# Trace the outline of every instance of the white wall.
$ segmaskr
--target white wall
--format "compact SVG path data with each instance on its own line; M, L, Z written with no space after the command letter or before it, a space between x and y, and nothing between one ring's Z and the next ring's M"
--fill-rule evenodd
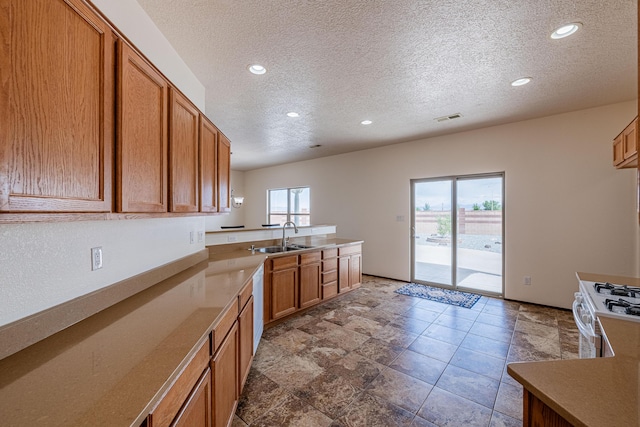
M264 219L266 189L288 186L311 186L312 223L336 224L338 237L364 239L363 267L364 273L410 281L410 179L505 171L505 298L568 308L577 289L575 271L630 275L638 274L638 220L636 212L636 170L617 170L612 166L611 141L636 115L635 101L456 134L275 167L245 172L245 195L248 199L245 220L248 226L258 226ZM524 275L532 277L532 286L521 285ZM397 215L405 216L405 222L396 222Z
M206 231L220 231L222 226L228 226L245 225L245 214L252 206L256 206L249 199L245 197L243 205L239 208L231 208L231 212L227 214L215 215L206 217L205 222ZM235 195L244 196L244 172L232 170L230 184ZM259 229L261 223L257 225ZM233 162L233 156L231 161Z
M66 301L86 294L132 276L204 249L204 241L190 244L189 232L205 231L204 216L187 218L103 221L33 224L0 225L0 322L1 326ZM204 88L135 0L94 0L94 4L188 97L204 112ZM104 269L92 272L90 268L90 247L102 246L104 253Z

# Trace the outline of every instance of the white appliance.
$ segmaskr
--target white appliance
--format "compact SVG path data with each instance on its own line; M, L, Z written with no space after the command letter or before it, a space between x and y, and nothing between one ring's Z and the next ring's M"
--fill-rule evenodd
M264 310L264 285L263 287L264 268L262 264L253 276L253 286L254 308L254 335L253 352L255 353L258 347L264 328L264 318L263 314Z
M604 316L635 322L640 322L640 288L619 284L603 283L580 280L579 285L579 292L576 291L572 309L575 322L580 332L580 358L587 358L600 357L604 356L602 333L597 318Z

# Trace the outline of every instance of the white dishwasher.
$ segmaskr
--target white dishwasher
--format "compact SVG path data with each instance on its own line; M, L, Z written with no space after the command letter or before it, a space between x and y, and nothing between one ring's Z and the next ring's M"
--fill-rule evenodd
M264 317L263 313L264 309L264 288L263 284L264 268L262 264L256 272L253 277L254 316L254 337L253 352L255 353L258 347L264 327Z

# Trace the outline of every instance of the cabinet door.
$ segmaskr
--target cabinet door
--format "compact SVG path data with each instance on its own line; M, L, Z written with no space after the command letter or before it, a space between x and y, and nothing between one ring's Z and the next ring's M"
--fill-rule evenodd
M301 309L318 303L321 299L321 288L320 284L321 274L321 263L308 264L300 266L300 289L299 293L300 297L300 301L299 308Z
M229 425L235 412L239 395L237 390L238 378L238 326L236 321L233 325L227 336L215 354L211 362L211 367L213 378L213 388L212 409L213 423L214 427L225 427Z
M637 118L624 130L622 134L624 151L624 158L625 160L637 154L637 143L636 139L637 135Z
M167 212L167 126L168 84L159 73L123 41L118 41L118 118L117 159L116 165L117 173L117 211L122 212Z
M253 319L254 299L252 295L238 317L239 343L239 365L238 388L238 394L242 393L243 388L249 373L251 364L253 357Z
M272 272L270 280L271 306L271 319L276 319L292 313L297 310L297 290L298 286L297 273L297 267Z
M616 166L623 162L625 159L624 147L622 135L621 133L613 142L613 165Z
M169 191L170 195L170 212L197 212L199 208L198 192L199 194L198 159L199 155L198 148L199 112L195 106L179 92L172 88L170 92L169 153L170 164L169 168L170 184Z
M115 37L108 25L79 0L3 0L0 9L0 82L0 212L109 212L112 208L112 177L113 143Z
M199 144L200 156L199 162L200 178L200 212L218 212L218 182L217 178L218 138L218 130L206 117L200 114Z
M211 372L208 368L203 374L186 402L172 423L171 427L211 427Z
M355 254L351 256L349 267L349 280L351 288L358 288L361 284L361 254Z
M219 133L218 146L218 212L230 212L230 157L231 153L229 140L221 133Z
M348 291L351 289L350 280L350 255L338 257L338 292L340 293Z

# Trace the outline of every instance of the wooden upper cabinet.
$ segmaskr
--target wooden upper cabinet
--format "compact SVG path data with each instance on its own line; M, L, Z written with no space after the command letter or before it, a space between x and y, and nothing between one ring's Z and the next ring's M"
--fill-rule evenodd
M0 212L109 212L112 208L112 179L114 98L113 94L115 36L107 24L80 0L2 0L0 6L0 130Z
M221 133L219 133L218 152L218 190L219 194L218 201L218 212L230 212L230 157L231 153L230 146L230 141Z
M218 147L218 130L205 116L201 114L200 119L199 139L200 161L199 167L200 175L200 212L205 212L210 213L218 211L218 192L217 169Z
M168 192L167 185L167 167L168 143L167 132L168 82L136 52L123 41L118 40L118 99L116 161L117 181L117 212L166 212Z
M633 168L637 167L638 163L637 159L638 155L637 145L638 125L638 119L637 117L613 140L613 164L618 168Z
M198 149L199 111L187 98L172 88L170 92L169 151L170 165L169 169L170 181L170 212L197 212L199 208L199 189L198 162L199 154Z

